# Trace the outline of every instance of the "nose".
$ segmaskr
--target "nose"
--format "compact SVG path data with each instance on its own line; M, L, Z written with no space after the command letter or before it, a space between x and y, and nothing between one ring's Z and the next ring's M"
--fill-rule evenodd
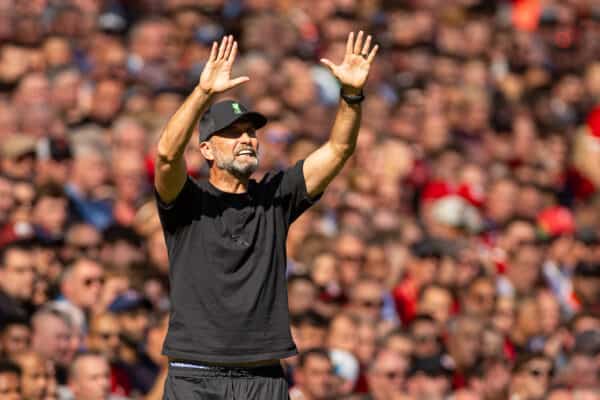
M247 133L249 132L244 131L240 136L240 141L244 143L250 143L251 141L251 136Z

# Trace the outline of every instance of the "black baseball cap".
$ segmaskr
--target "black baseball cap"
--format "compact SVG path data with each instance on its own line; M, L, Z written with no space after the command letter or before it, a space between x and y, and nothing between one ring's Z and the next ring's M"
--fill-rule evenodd
M240 120L246 120L251 122L257 130L262 127L267 123L267 118L258 112L250 111L241 103L231 100L227 100L215 103L203 114L199 124L200 132L200 142L208 140L215 133L231 125Z

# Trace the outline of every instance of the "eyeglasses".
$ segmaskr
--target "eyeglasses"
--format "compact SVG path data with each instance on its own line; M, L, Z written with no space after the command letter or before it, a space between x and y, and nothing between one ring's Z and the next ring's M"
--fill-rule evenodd
M363 263L366 259L364 255L347 255L340 254L338 257L340 261Z
M415 341L419 343L423 343L435 341L436 340L436 336L434 335L415 335L414 338Z
M28 152L17 156L14 160L18 163L20 163L27 160L28 161L32 161L36 159L36 152L32 151L33 152Z
M105 341L110 339L111 338L120 338L120 336L118 332L96 332L95 334L100 337Z
M97 284L102 285L106 282L105 281L104 277L92 277L88 278L85 278L83 282L86 287L92 286L95 283L99 283Z
M357 300L357 302L360 306L368 308L381 308L383 305L383 301L379 300Z
M489 301L493 301L497 298L496 297L495 293L475 292L472 293L474 300L480 303L483 302Z
M550 370L542 368L538 368L532 367L527 370L527 373L531 376L537 378L543 377L546 378L550 376L551 372Z
M79 244L73 243L69 245L71 246L70 247L80 252L86 252L92 250L96 250L100 249L100 243L90 244Z
M405 377L404 376L404 374L398 371L391 370L393 371L381 371L380 374L389 380L393 380L397 379Z

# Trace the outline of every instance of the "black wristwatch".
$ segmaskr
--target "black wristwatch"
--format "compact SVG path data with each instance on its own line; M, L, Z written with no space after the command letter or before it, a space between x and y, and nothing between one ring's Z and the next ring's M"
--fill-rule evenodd
M344 94L343 89L342 87L340 90L340 97L347 103L352 105L361 103L364 99L365 98L361 88L361 90L359 94L355 95Z

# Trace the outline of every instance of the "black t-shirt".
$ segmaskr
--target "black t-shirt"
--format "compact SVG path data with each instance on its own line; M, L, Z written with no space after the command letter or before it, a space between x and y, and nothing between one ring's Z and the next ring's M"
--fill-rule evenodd
M302 172L303 160L286 171L268 174L259 182L251 180L246 193L236 194L222 192L207 181L194 182L189 177L177 198L166 206L156 194L160 217L169 253L171 289L171 312L168 332L163 348L163 353L173 358L212 362L248 362L287 357L298 353L290 333L286 281L286 241L289 225L317 200L309 197Z

